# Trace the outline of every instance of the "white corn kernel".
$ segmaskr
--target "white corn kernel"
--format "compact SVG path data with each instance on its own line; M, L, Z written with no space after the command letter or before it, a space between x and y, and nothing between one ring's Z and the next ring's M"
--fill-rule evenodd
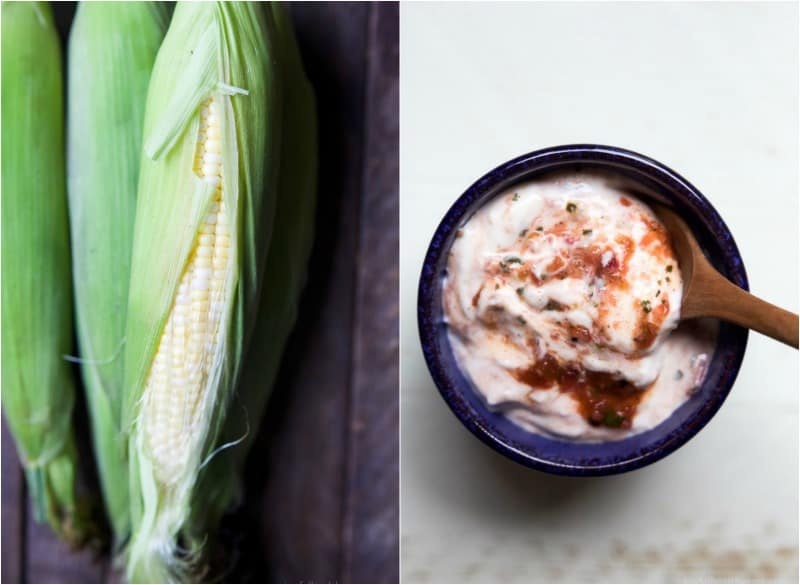
M224 275L228 265L230 241L225 201L222 185L220 109L212 98L200 111L200 128L194 170L201 180L217 185L212 202L199 228L195 243L184 271L147 380L144 416L149 448L158 480L168 485L178 480L188 461L188 454L197 429L198 410L214 359L221 316L227 304Z

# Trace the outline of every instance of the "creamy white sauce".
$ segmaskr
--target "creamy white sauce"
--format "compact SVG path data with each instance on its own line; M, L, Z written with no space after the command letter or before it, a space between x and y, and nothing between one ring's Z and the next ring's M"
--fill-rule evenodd
M679 267L663 227L648 207L620 187L614 176L591 173L569 173L517 185L488 202L462 226L450 252L447 275L443 283L443 304L452 347L461 369L467 373L490 407L504 411L512 421L531 431L576 440L613 440L651 429L675 411L699 384L714 348L715 333L708 325L677 328L682 287ZM531 387L520 374L547 356L554 358L559 364L585 372L601 372L639 387L642 396L634 414L620 429L587 419L574 395L555 385Z

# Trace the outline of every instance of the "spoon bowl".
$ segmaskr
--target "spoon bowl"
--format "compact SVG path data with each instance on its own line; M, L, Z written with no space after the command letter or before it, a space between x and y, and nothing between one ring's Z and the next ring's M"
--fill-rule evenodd
M734 285L715 269L706 258L687 224L673 211L664 205L650 203L651 207L670 233L683 277L683 295L680 315L682 320L700 317L716 317L757 331L798 349L798 315L766 302Z

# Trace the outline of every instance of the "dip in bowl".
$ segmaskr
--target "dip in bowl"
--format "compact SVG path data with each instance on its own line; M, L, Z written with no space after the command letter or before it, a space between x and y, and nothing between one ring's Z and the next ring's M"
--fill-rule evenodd
M419 290L418 311L423 352L438 389L458 418L477 436L502 453L525 465L559 474L592 475L616 473L643 466L672 452L700 430L721 405L735 378L744 353L747 331L726 323L703 322L678 323L682 287L679 268L667 233L647 206L649 200L673 206L694 229L698 241L715 267L739 286L747 288L746 276L735 243L718 214L698 191L673 171L641 155L613 147L577 145L541 150L509 161L481 178L455 202L436 231L425 259Z

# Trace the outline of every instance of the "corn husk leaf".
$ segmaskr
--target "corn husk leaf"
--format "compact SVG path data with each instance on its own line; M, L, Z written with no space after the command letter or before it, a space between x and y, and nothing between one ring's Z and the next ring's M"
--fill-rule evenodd
M278 2L264 5L274 16L285 91L275 229L264 270L264 279L259 312L250 349L246 358L240 385L232 404L218 448L226 445L204 470L201 487L195 491L193 523L197 532L212 533L217 527L223 515L241 502L243 467L255 439L281 363L286 342L297 318L299 298L306 282L308 261L313 243L316 200L318 155L316 106L313 91L306 77L290 20L284 8Z
M46 519L57 534L72 543L81 543L88 532L84 507L77 499L75 485L77 458L72 426L75 391L71 369L63 357L71 353L73 331L69 239L64 166L63 89L60 45L50 9L45 3L2 3L2 405L24 467L37 519Z
M133 234L145 103L151 70L168 25L169 11L165 4L154 2L81 2L75 16L69 38L69 81L68 178L76 316L82 373L92 428L93 443L106 510L118 545L129 532L129 513L127 467L127 448L120 424L124 380L123 355Z
M122 428L129 432L132 530L127 576L134 582L192 581L203 575L202 545L207 535L193 533L187 524L191 499L202 464L214 449L240 369L256 311L263 265L271 237L274 214L280 119L281 90L275 51L271 43L273 20L255 2L179 3L156 61L148 93L144 131L144 150L139 181L125 355L125 402ZM140 412L147 377L182 275L214 190L193 172L201 105L212 96L222 110L222 185L230 211L228 215L231 238L227 299L209 382L200 399L199 440L185 446L190 457L184 471L168 487L157 479Z

